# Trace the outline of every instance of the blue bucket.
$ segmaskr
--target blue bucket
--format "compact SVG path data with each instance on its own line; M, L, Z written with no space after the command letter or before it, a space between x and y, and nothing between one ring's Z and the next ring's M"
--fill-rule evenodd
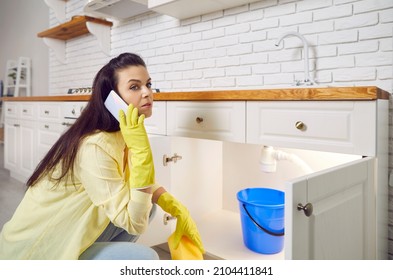
M284 192L278 190L266 188L248 188L237 192L237 198L239 202L243 237L243 241L246 247L255 252L263 254L273 254L278 253L283 249L284 243L284 203L285 201Z

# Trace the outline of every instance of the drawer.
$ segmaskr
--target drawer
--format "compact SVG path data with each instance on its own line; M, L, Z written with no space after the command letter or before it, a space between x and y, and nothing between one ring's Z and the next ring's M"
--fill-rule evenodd
M5 102L5 117L12 118L17 118L29 120L34 120L36 116L36 104L32 102Z
M12 118L17 118L18 116L18 107L16 102L5 102L5 117Z
M64 103L54 102L44 102L39 105L39 111L38 113L39 119L43 120L60 121L61 121L62 117L62 112L61 108Z
M35 119L36 113L35 115L36 109L35 103L24 103L22 102L18 104L19 106L19 110L20 118L24 119L28 119L31 120Z
M56 133L60 134L64 132L70 125L76 121L73 120L71 120L66 122L66 121L60 123L56 122L52 122L44 121L38 122L38 129L40 133L47 132Z
M167 126L168 135L219 140L225 141L244 142L245 140L245 101L229 102L192 102L180 101L178 102L168 102L167 104L168 128Z
M69 119L75 119L79 117L86 106L87 104L87 102L64 102L61 107L63 117Z
M151 134L162 135L166 135L166 123L167 119L166 117L167 113L166 108L166 102L164 101L155 101L153 104L153 112L151 117L145 119L145 125L147 133Z
M287 102L282 101L278 102L247 102L247 143L258 143L266 145L275 145L279 146L353 154L370 155L374 155L375 151L376 141L374 136L376 132L376 102L372 101L343 101L337 102L323 101ZM374 119L369 118L374 115Z

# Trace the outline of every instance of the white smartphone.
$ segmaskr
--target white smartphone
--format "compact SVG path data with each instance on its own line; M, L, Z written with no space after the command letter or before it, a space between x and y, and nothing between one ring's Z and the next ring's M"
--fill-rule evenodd
M126 115L127 111L128 105L115 91L112 90L109 94L104 103L106 107L117 120L119 121L119 110L122 109Z

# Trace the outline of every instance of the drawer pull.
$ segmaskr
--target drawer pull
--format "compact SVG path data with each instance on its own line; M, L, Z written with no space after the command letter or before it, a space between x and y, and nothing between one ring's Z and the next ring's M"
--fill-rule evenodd
M49 129L49 125L45 125L43 126L47 129Z
M62 125L65 126L69 127L72 126L72 123L64 122L63 121Z
M197 117L196 119L196 123L200 124L201 123L205 120L201 117Z
M20 125L19 124L15 124L12 126L16 127L20 127Z
M27 113L27 110L25 109L23 109L23 113Z
M45 114L49 114L50 112L47 110L44 111Z
M303 130L301 131L305 130L306 126L302 121L298 121L295 123L295 127L299 130Z

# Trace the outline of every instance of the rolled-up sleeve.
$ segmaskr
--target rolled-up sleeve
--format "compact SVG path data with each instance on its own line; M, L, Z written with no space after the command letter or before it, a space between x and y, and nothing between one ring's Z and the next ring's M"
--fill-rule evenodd
M95 206L102 208L104 212L113 224L124 229L131 234L139 234L143 233L147 226L150 212L152 206L151 199L152 195L144 192L130 189L127 182L127 178L124 178L122 170L121 151L108 150L105 146L102 146L97 143L93 143L85 142L80 148L77 159L78 164L76 165L78 169L74 171L77 174L82 185Z

